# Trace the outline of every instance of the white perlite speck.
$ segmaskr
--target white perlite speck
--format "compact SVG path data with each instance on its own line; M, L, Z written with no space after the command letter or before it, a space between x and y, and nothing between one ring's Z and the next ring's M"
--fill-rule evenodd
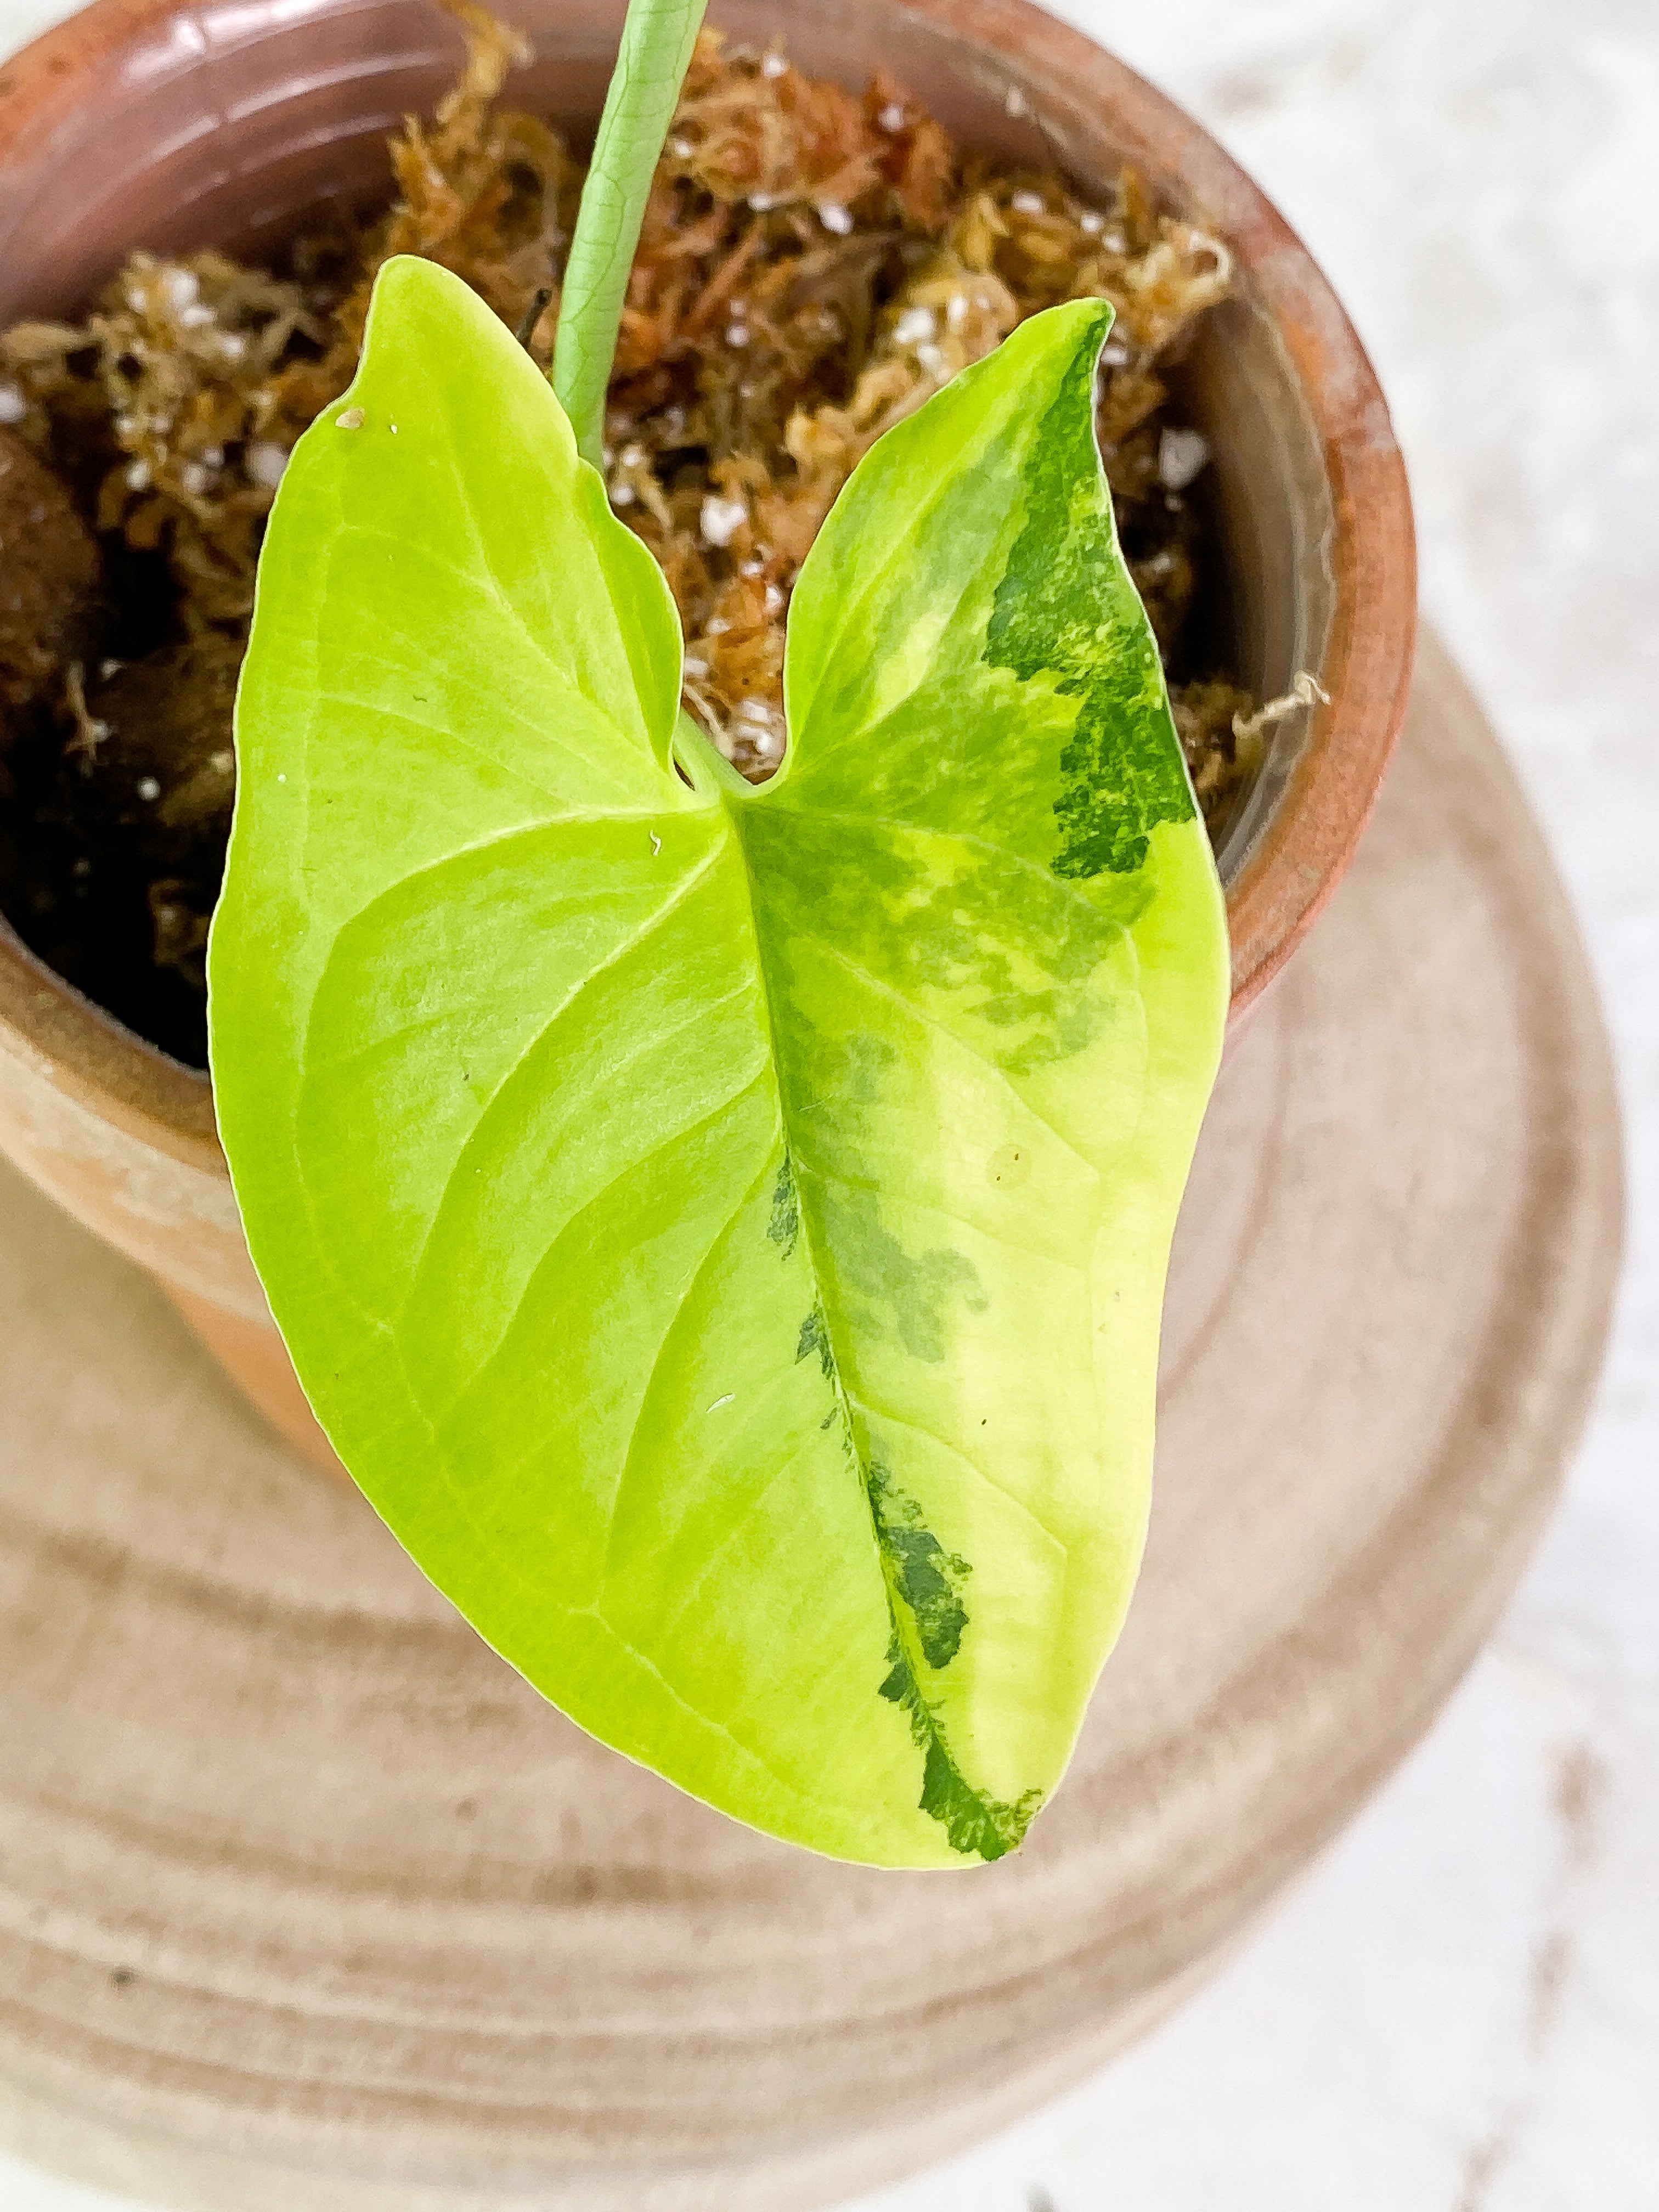
M712 547L724 548L729 545L736 533L747 520L747 509L744 501L711 494L703 498L700 513L700 532L704 542Z
M898 346L915 346L933 340L937 334L937 322L933 309L926 306L916 306L906 309L900 316L893 330L893 342Z
M781 750L783 734L779 716L774 708L762 699L748 698L740 702L736 710L734 733L746 738L758 754L768 757Z
M1167 490L1180 491L1190 484L1206 465L1211 453L1206 439L1199 432L1188 428L1164 428L1161 434L1158 457L1158 477Z
M1046 204L1040 194L1029 190L1020 190L1012 193L1009 204L1014 211L1027 215L1041 215L1046 212Z
M345 430L356 430L364 427L366 417L365 410L361 406L355 406L343 410L335 420L335 427Z
M273 490L280 483L288 464L288 454L283 447L272 441L256 441L246 447L244 458L245 471L250 480Z
M0 424L11 425L21 421L27 412L27 403L20 387L13 383L0 384Z
M905 127L906 118L903 106L897 102L890 102L881 109L877 118L879 129L890 135L896 134Z
M819 204L817 209L818 218L823 226L835 235L844 236L850 234L854 228L854 217L845 206L831 202Z

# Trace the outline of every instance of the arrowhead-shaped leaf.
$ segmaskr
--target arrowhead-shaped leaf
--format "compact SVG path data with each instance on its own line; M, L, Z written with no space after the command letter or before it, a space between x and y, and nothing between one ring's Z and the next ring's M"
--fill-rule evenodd
M304 1384L344 1461L415 1558L497 1650L584 1727L732 1815L831 1854L890 1865L957 1865L1004 1854L1058 1778L1132 1588L1146 1522L1159 1301L1174 1217L1218 1057L1228 986L1224 917L1146 623L1119 556L1091 428L1094 366L1110 309L1086 301L1041 315L877 445L830 515L794 594L787 656L791 751L772 784L752 791L677 724L681 641L666 585L607 504L547 386L500 323L444 270L400 260L381 276L358 381L301 444L276 503L239 711L241 793L210 965L217 1111L253 1254Z

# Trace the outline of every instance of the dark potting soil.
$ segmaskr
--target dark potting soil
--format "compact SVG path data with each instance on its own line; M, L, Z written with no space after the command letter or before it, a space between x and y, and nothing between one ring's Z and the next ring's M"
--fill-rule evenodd
M747 776L763 781L782 757L782 635L790 590L814 535L856 461L879 434L1035 311L1076 296L1108 296L1119 312L1104 356L1098 428L1122 541L1170 672L1177 723L1211 827L1228 818L1259 757L1263 723L1215 655L1216 556L1200 498L1206 441L1172 416L1164 374L1232 278L1224 242L1152 206L1130 173L1100 199L1079 197L1052 165L1015 166L959 149L899 86L878 76L860 99L794 70L783 52L736 49L703 34L658 174L629 295L609 400L607 472L613 504L660 559L686 628L686 705ZM170 261L137 252L81 323L20 325L0 337L0 907L40 957L133 1029L188 1063L205 1063L204 945L221 877L235 774L230 719L264 520L292 444L353 375L374 272L392 252L424 252L462 275L547 363L583 169L549 125L498 104L520 52L516 35L468 5L466 72L430 123L410 122L391 148L392 209L367 226L302 240L280 270L252 269L214 252Z

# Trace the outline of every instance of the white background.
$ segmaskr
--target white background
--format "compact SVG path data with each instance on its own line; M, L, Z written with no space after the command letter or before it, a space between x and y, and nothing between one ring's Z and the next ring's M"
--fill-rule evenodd
M1413 474L1426 608L1465 664L1517 760L1577 896L1618 1042L1629 1128L1632 1202L1629 1262L1609 1370L1562 1512L1498 1636L1425 1744L1233 1966L1152 2039L1057 2106L932 2174L860 2203L856 2212L1659 2212L1659 0L1070 0L1060 8L1191 107L1267 186L1335 281L1380 368ZM0 2161L0 2212L115 2212L118 2201ZM52 0L0 0L0 46L13 46L66 9Z

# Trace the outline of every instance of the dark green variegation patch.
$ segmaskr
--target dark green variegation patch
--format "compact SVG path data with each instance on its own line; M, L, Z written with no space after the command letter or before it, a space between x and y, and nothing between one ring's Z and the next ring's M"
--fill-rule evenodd
M826 1319L821 1306L815 1305L800 1324L795 1355L798 1363L816 1354L824 1379L832 1382L836 1378L833 1344Z
M295 453L274 511L239 714L240 792L228 877L210 948L212 1054L220 1123L255 1259L303 1382L338 1450L386 1519L484 1637L585 1727L714 1804L780 1837L887 1866L961 1866L1012 1850L1060 1774L1133 1583L1146 1521L1162 1273L1227 1002L1225 922L1145 623L1116 551L1091 427L1093 367L1110 310L1085 301L1039 317L876 446L845 489L802 573L789 620L787 762L769 787L743 787L678 720L680 643L672 600L523 353L463 286L428 264L393 261L380 281L358 382Z
M882 1683L880 1695L902 1709L909 1719L913 1740L921 1754L923 1771L920 1809L943 1828L953 1851L992 1863L1018 1848L1045 1793L1036 1784L1014 1803L1002 1802L976 1791L966 1782L945 1744L935 1714L922 1695L897 1633L889 1649L890 1670Z
M932 1532L923 1525L919 1506L898 1491L887 1468L873 1461L867 1468L866 1483L878 1543L897 1605L904 1609L926 1663L934 1669L945 1668L957 1654L968 1619L959 1595L962 1580L972 1571L966 1560L945 1552Z
M1089 471L1097 466L1092 424L1094 363L1079 352L1073 359L1041 425L1027 487L1026 518L999 585L987 635L987 660L1028 679L1052 678L1058 694L1078 700L1077 715L1060 763L1064 783L1053 805L1060 833L1053 870L1064 878L1135 873L1143 867L1155 826L1190 821L1197 810L1167 703L1160 662L1146 618L1117 550L1112 506L1087 495Z
M780 1248L785 1260L793 1256L799 1237L799 1216L792 1165L786 1152L780 1167L774 1189L771 1217L768 1227L769 1240Z

